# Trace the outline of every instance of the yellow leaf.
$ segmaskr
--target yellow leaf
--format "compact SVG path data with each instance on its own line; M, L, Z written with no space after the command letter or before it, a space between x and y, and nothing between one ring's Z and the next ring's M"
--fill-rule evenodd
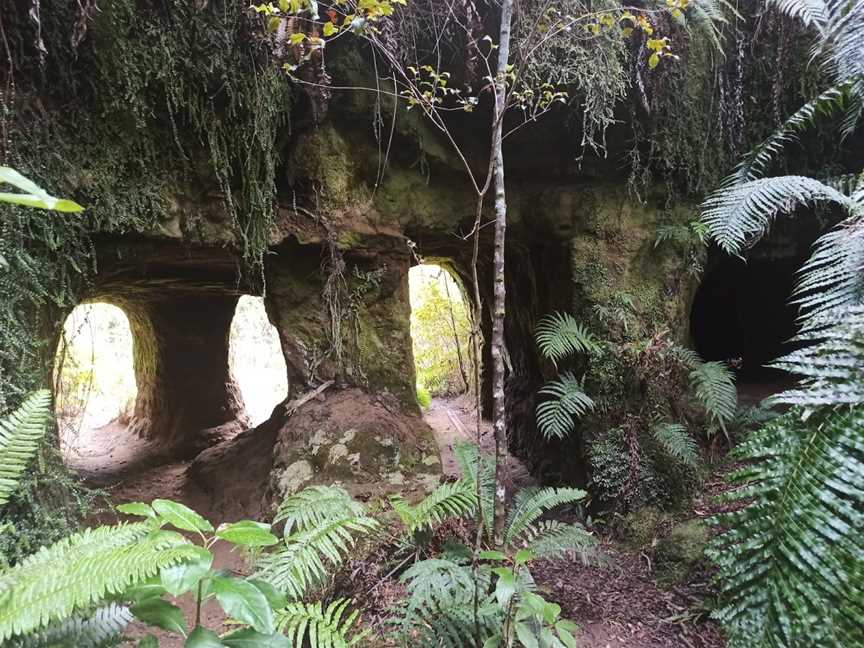
M629 38L632 34L633 30L631 27L626 27L621 30L622 32L622 36L625 38Z
M292 45L296 45L302 43L306 38L306 34L302 33L303 32L299 32L290 35L289 40Z
M325 22L323 28L323 33L325 37L329 37L338 32L339 28L331 22Z
M659 54L655 52L649 58L648 62L650 70L656 68L659 63L660 58Z

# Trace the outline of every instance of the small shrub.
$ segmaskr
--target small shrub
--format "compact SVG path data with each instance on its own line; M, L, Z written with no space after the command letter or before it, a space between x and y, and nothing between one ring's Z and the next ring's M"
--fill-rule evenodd
M416 388L416 395L417 401L420 406L425 409L430 407L432 398L428 390L423 386L418 384Z

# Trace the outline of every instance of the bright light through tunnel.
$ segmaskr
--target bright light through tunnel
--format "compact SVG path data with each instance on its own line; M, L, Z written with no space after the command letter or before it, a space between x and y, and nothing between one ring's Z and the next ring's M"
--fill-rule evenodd
M469 310L459 284L452 274L439 265L423 264L411 268L409 276L411 311L411 331L417 382L418 402L425 407L434 396L454 396L467 392L470 380L469 341L470 329Z
M137 393L136 381L133 366L133 341L128 318L121 308L105 303L84 303L74 308L65 321L57 354L55 384L56 412L63 444L67 448L85 443L88 432L102 427L118 419L122 422L132 415Z
M286 397L288 392L287 370L278 333L269 321L264 304L263 298L246 295L240 297L231 325L229 337L229 362L232 376L240 391L247 415L254 427L269 418L274 407Z

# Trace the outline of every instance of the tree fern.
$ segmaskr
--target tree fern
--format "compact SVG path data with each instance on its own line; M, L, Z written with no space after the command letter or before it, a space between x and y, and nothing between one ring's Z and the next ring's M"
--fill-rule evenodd
M487 537L492 538L493 517L495 490L495 471L494 460L491 456L480 453L476 444L465 442L454 443L454 453L460 468L463 478L471 481L474 486L474 491L477 492L478 466L480 473L480 485L479 489L482 523L486 532Z
M412 506L399 495L394 495L389 498L390 503L410 533L414 532L440 524L447 519L467 516L474 513L477 501L475 490L475 482L471 479L462 479L456 482L443 484L416 505Z
M51 396L48 390L40 390L29 396L19 408L0 420L0 507L6 504L9 498L17 487L20 477L37 451L41 440L47 428L50 417Z
M355 544L357 537L371 533L379 527L378 522L366 514L362 506L352 500L344 490L333 487L309 487L286 499L280 507L280 517L286 521L283 545L277 551L264 555L259 562L258 576L286 594L291 599L301 599L309 586L322 581L331 569L340 566ZM306 512L300 511L305 504Z
M767 232L773 219L777 214L790 211L797 206L806 206L821 202L833 202L849 210L854 210L854 204L851 199L832 187L812 178L801 176L781 176L751 180L726 186L711 194L702 205L702 217L714 240L727 252L735 254L751 246Z
M584 414L594 408L594 402L583 390L581 382L570 372L563 372L558 379L545 385L538 393L552 398L539 403L536 408L537 427L546 438L564 438L572 431L574 424L573 418Z
M686 426L676 423L663 422L654 426L651 431L654 438L667 454L683 464L691 466L697 465L699 456L697 444L687 431Z
M537 324L535 337L538 347L545 358L555 363L572 354L581 353L587 353L599 349L599 344L591 333L568 313L555 312L545 317Z
M10 648L98 648L115 645L133 619L133 616L128 607L115 603L111 603L85 615L75 615L68 619L56 622L30 636L13 638L6 645Z
M309 646L309 648L347 648L358 644L365 636L366 632L354 632L358 614L357 610L345 615L349 601L345 599L338 599L325 607L321 602L310 603L296 602L290 603L282 610L277 613L277 626L279 631L287 635L293 646Z
M795 339L808 345L781 358L772 365L801 377L802 381L798 386L771 398L770 402L790 405L815 406L864 403L864 337L864 305L843 309L811 320L811 328Z
M88 529L41 550L2 574L3 593L0 597L0 641L43 628L51 623L69 618L73 614L99 603L110 595L120 595L125 589L158 573L163 568L197 556L198 548L177 533L159 530L147 522Z
M705 410L710 421L720 426L725 432L727 424L735 418L737 407L737 392L735 387L734 376L729 368L722 362L704 362L690 372L690 380L694 390L695 398Z
M749 464L732 477L742 487L724 498L729 502L745 504L743 508L719 515L716 521L725 531L714 542L709 554L718 566L724 603L716 615L729 628L731 645L752 647L843 646L864 645L864 581L861 577L864 560L864 411L860 405L852 409L821 409L808 420L796 409L770 423L735 450L735 457Z

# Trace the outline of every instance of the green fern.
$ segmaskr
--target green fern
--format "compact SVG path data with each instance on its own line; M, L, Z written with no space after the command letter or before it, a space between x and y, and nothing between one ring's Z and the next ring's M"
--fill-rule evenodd
M20 478L29 463L38 450L39 444L47 428L50 417L51 395L48 390L40 390L29 396L19 408L0 420L0 507L6 504L9 498L16 489Z
M718 566L723 599L717 615L730 632L730 646L766 647L793 646L864 646L864 516L864 410L860 405L853 409L822 409L808 419L796 409L770 423L737 448L734 456L748 465L733 475L733 481L742 486L724 498L728 502L743 504L743 508L718 515L716 522L724 532L713 542L709 555Z
M777 214L789 212L796 205L806 206L821 202L833 202L849 210L854 210L854 204L851 199L835 189L817 180L803 176L781 176L751 180L726 186L711 194L702 205L702 217L714 240L727 252L735 254L751 246L767 232L773 219Z
M2 574L2 593L0 597L0 642L13 636L28 634L100 603L108 596L122 594L124 590L158 573L162 568L196 558L198 549L178 533L156 529L151 523L145 522L88 529L41 550Z
M474 610L475 587L480 596L478 603L478 618L482 638L489 637L500 624L501 618L500 609L488 593L491 582L491 572L485 564L477 569L476 578L470 567L440 559L430 559L415 563L399 578L406 588L408 596L403 608L393 622L397 626L404 641L422 648L460 648L474 644L475 627Z
M535 337L538 347L545 358L555 363L572 354L583 353L588 353L599 349L599 344L591 333L568 313L555 312L545 317L537 324Z
M134 618L128 607L115 603L111 603L86 615L76 615L68 619L54 623L34 634L24 637L13 638L6 645L10 648L98 648L115 645Z
M358 644L365 636L367 632L355 632L354 626L359 613L355 610L345 616L349 601L345 599L337 599L325 608L321 602L309 603L298 602L290 603L282 610L277 613L277 629L286 635L293 646L309 646L309 648L347 648Z
M322 582L332 570L342 564L355 545L357 537L370 534L379 529L379 523L367 515L362 506L351 499L347 492L336 487L310 487L288 497L279 508L280 519L286 520L283 545L273 553L264 554L258 564L258 577L268 582L292 599L301 599L311 585Z
M811 320L811 329L795 339L799 341L808 342L808 346L793 352L776 361L773 365L803 378L799 386L769 399L769 403L806 406L810 407L817 406L864 403L864 344L864 305L840 310L834 313Z
M694 390L695 398L705 410L711 422L717 424L725 433L727 424L735 418L737 409L737 394L733 372L722 362L705 362L693 369L690 374L690 380Z
M553 398L539 403L536 408L536 415L538 427L543 435L547 438L565 438L574 428L574 417L581 416L594 408L594 402L583 390L581 382L570 372L563 372L558 379L545 385L538 393Z
M578 503L586 497L587 492L573 488L527 488L520 491L515 497L507 518L505 537L505 543L509 545L515 542L545 513L559 506Z
M467 442L457 442L453 449L463 478L471 481L475 493L477 492L476 485L478 477L478 465L480 472L480 510L483 524L487 538L492 538L495 489L495 467L493 457L479 452L475 444Z
M667 454L683 464L690 466L697 466L699 458L698 447L695 441L687 431L686 426L676 423L663 422L652 427L652 434L654 438Z
M597 550L597 539L579 524L568 524L555 520L541 520L526 528L515 543L515 547L526 548L538 557L555 557L570 553L576 553L584 565L600 562L600 556Z
M416 505L412 506L399 495L390 496L389 500L391 504L410 534L440 524L447 519L463 517L473 514L476 509L476 497L474 481L470 479L461 479L456 482L443 484Z
M273 520L274 524L284 521L286 533L294 529L308 529L326 520L343 517L346 513L355 516L361 516L365 514L363 506L351 497L344 489L333 486L310 486L285 498L281 503Z

